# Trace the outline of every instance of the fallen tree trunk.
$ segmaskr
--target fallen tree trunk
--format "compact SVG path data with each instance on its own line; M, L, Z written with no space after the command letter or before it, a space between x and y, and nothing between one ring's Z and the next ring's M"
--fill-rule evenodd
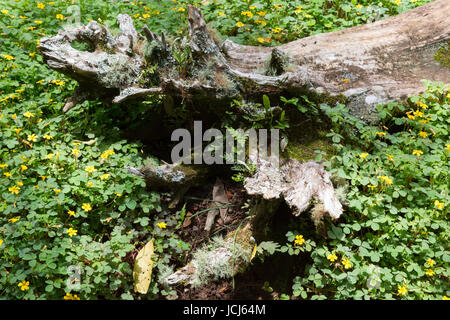
M450 37L450 26L448 22L449 0L437 0L394 17L373 23L335 32L311 36L276 47L260 47L239 45L228 40L222 43L215 41L208 30L202 14L198 8L189 5L189 37L169 44L164 35L158 36L145 27L142 35L135 30L131 18L123 13L118 16L120 34L114 38L106 28L93 21L88 24L68 31L61 31L54 37L41 39L39 49L49 67L77 80L80 86L66 103L64 112L86 99L100 98L120 103L129 99L158 94L186 99L207 101L228 100L238 97L250 99L266 94L271 95L303 93L319 101L347 103L354 114L369 118L375 105L405 98L424 91L420 79L449 82L450 71L435 60L436 52L446 44ZM86 42L91 48L87 51L79 51L70 46L73 41Z

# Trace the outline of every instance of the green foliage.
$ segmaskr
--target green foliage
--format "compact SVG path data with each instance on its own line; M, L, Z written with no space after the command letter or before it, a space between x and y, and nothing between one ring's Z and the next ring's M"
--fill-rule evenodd
M311 234L318 245L310 252L312 261L301 275L296 278L293 285L293 294L303 299L440 299L449 295L448 282L450 257L448 253L449 227L448 220L450 138L448 130L450 122L450 92L441 84L424 81L427 91L419 96L410 97L411 104L407 110L402 104L393 103L379 107L381 122L377 127L368 125L348 115L348 111L342 104L334 107L322 106L332 121L333 131L330 136L338 152L325 165L333 175L347 180L350 184L346 195L349 206L337 224L327 224L325 239ZM399 110L403 113L394 116Z

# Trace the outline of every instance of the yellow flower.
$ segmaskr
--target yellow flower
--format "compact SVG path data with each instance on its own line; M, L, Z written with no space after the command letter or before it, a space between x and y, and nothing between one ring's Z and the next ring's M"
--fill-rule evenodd
M408 291L406 286L402 286L398 285L398 295L405 295Z
M256 20L255 23L258 24L262 24L260 25L265 26L267 23L265 21L261 20Z
M33 52L29 53L29 56L33 57L36 53L37 52Z
M70 228L66 230L66 231L70 237L71 237L77 234L77 230L73 229L74 228Z
M70 210L66 213L70 216L75 216L76 215L75 211L71 210Z
M141 16L145 19L149 18L151 16L148 14L144 14Z
M368 187L373 191L376 186L374 185L369 184Z
M450 300L450 298L446 296L443 296L442 300Z
M239 27L239 28L244 26L245 24L239 21L239 22L236 23L236 26Z
M420 131L419 134L419 136L423 138L427 138L428 134L426 132L422 131Z
M65 301L66 300L80 300L80 299L76 294L72 295L71 293L65 293L67 294L63 297Z
M9 11L5 9L1 10L1 13L6 15L6 13L7 15Z
M63 190L57 189L53 189L56 194L56 195L62 191Z
M38 20L35 20L34 23L38 24L42 24L42 21Z
M121 197L122 195L122 193L115 193L117 197Z
M8 219L8 222L14 223L18 221L20 219L18 218L10 218L12 219Z
M446 205L442 202L437 201L439 200L435 200L434 204L435 206L438 210L442 210L445 206Z
M56 17L56 19L63 20L64 18L65 17L61 14L57 14Z
M424 113L417 109L417 110L412 113L415 115L415 116L421 118L419 117L423 117Z
M38 2L37 7L41 9L45 8L45 5L43 3L39 3Z
M360 156L361 158L366 159L366 158L368 155L368 153L361 153Z
M104 151L101 155L102 160L103 159L107 159L110 155L112 155L116 153L112 150L108 150Z
M254 17L253 16L253 13L249 11L244 11L240 14L243 15L245 15L249 17L250 18Z
M349 259L347 258L343 258L342 261L342 263L345 269L350 269L352 266Z
M43 136L44 139L49 140L53 139L53 136L46 134Z
M27 136L27 140L31 142L36 142L37 140L37 138L35 134L32 134Z
M446 149L449 153L450 151L450 144L446 144Z
M413 150L412 155L415 155L419 157L423 154L423 151L419 150Z
M20 187L18 186L14 186L7 189L12 193L10 194L15 194L17 195L19 193L20 189Z
M34 115L34 114L28 111L23 114L26 118L28 118L35 116Z
M50 160L53 158L54 154L52 153L50 153L46 155L46 158Z
M3 168L1 169L8 167L8 165L6 164L1 164L0 162L0 168Z
M47 177L45 176L39 176L44 182Z
M329 254L327 257L328 260L332 262L336 261L338 257L333 253L334 254Z
M394 161L394 156L387 154L385 155L387 156L389 161Z
M95 172L97 170L92 166L86 166L85 169L86 172L91 173Z
M92 182L88 181L87 184L89 188L93 187L94 185Z
M225 13L220 11L218 13L219 16L225 15Z
M2 55L6 60L10 60L8 61L14 60L14 57L10 55L2 54Z
M82 208L85 212L88 212L92 210L92 208L90 204L88 203L83 203Z
M430 269L425 269L425 274L428 276L433 276L435 274L434 270Z
M426 263L428 266L433 267L435 263L435 261L430 258L429 258Z
M24 280L18 284L18 287L23 291L29 290L29 283L30 285L29 281Z
M21 181L17 181L17 185L19 186L23 186L23 183Z
M167 226L165 222L159 222L161 223L157 223L157 226L162 229L165 229Z
M385 136L386 134L386 132L377 132L375 133L379 136Z
M2 238L1 240L0 238L0 246L2 246L3 242Z
M111 175L107 173L100 176L101 181L102 180L108 179L110 176Z
M395 4L398 5L400 5L402 2L402 0L395 0Z
M282 30L280 27L279 27L274 28L270 29L273 31L271 32L278 33Z
M363 6L361 4L357 4L356 7L356 8L361 9Z
M296 10L294 11L297 15L298 14L302 12L302 7L300 6L298 6Z
M10 177L12 176L10 172L5 172L4 175L9 178Z
M261 16L261 17L266 15L266 11L261 11L256 13L260 16Z
M297 235L295 240L294 243L300 245L302 245L305 241L305 240L302 235Z
M72 154L76 157L78 157L80 153L80 150L76 148L77 149L73 149L72 151Z
M264 43L265 41L265 39L260 37L256 39L259 41L257 42Z

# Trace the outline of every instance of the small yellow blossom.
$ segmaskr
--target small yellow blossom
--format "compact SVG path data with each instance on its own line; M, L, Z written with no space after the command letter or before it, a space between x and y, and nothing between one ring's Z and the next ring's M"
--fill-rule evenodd
M9 221L8 222L14 223L18 221L20 219L18 218L11 218L7 220Z
M3 168L1 169L8 167L8 165L6 164L1 164L0 162L0 168Z
M167 226L168 225L164 222L159 222L161 223L157 223L157 226L162 229L165 229Z
M256 39L259 41L257 42L264 43L265 41L265 39L260 37Z
M302 245L305 241L305 240L302 235L297 235L295 239L294 243L298 245Z
M221 16L225 15L225 13L221 11L220 12L219 10L218 15Z
M423 138L427 138L428 134L426 132L422 131L420 131L419 134L419 136Z
M78 157L80 153L80 150L76 148L77 149L73 149L72 151L72 154L76 157Z
M65 17L61 14L57 14L56 17L56 19L63 20L64 18Z
M6 13L7 15L9 11L5 9L1 10L1 13L6 15Z
M92 208L90 204L88 203L83 203L82 208L85 212L88 212L92 210Z
M53 136L46 134L43 136L44 139L49 140L53 139Z
M332 262L336 261L338 257L337 258L336 254L332 253L334 254L329 254L327 257L328 260Z
M261 11L256 13L258 14L258 15L262 17L266 15L266 11Z
M87 184L89 188L93 187L94 185L92 182L88 181Z
M21 166L21 170L22 172L28 169L29 168L25 165L21 165L20 168Z
M43 3L39 3L38 2L37 7L41 9L45 8L45 5Z
M117 197L121 197L122 195L122 193L115 193Z
M116 153L112 150L108 150L104 151L101 155L102 160L103 159L107 159L110 155L112 155Z
M376 135L381 136L386 136L386 132L376 132Z
M40 20L35 20L34 23L38 24L42 24L42 21Z
M13 175L9 172L5 172L4 175L8 178L12 176Z
M0 238L0 248L2 246L3 242L2 238L1 240Z
M96 169L92 166L86 166L84 170L89 173L92 173L96 171Z
M425 269L425 274L428 276L433 276L435 274L434 270L430 269Z
M63 190L57 189L53 189L56 194L56 195L62 191Z
M415 156L420 157L423 153L423 151L419 150L413 150L412 155L417 155Z
M430 258L429 258L426 263L429 267L433 267L435 263L435 261Z
M100 176L101 181L102 180L105 180L109 178L111 176L109 175L111 174L107 173Z
M360 156L361 158L366 159L366 158L368 155L368 153L361 153Z
M77 230L73 229L74 228L70 228L66 230L66 231L70 237L71 237L77 234Z
M37 140L37 138L35 134L32 134L27 136L27 140L31 142L36 142Z
M373 191L376 186L374 185L369 184L368 187Z
M342 263L345 269L350 269L352 266L349 259L347 258L343 258L342 261Z
M239 28L244 26L245 24L239 21L239 22L236 23L236 26Z
M30 52L29 55L31 57L32 57L37 53L35 52Z
M12 193L10 194L15 194L17 195L19 193L20 189L20 187L18 186L14 186L7 189Z
M444 203L439 201L440 200L435 200L434 204L435 206L438 210L442 210L445 206L445 204Z
M30 285L29 281L24 280L18 284L18 287L23 291L29 290L29 283Z
M402 286L398 285L398 295L405 295L408 291L406 286Z
M66 300L80 300L80 299L77 294L72 295L71 293L65 293L67 294L63 297L65 301Z
M76 215L75 211L71 210L68 210L67 214L70 216L75 216Z
M450 298L446 296L443 296L442 300L450 300Z
M34 114L28 111L23 114L26 118L28 118L35 116L34 115Z
M386 154L386 156L387 156L389 161L394 161L394 156L390 155L391 154Z

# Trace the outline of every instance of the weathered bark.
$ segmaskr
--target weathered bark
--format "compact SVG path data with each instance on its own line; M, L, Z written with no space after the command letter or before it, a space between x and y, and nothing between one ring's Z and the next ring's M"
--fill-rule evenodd
M449 82L450 71L434 59L437 49L448 42L450 35L448 16L450 0L437 0L433 2L388 19L340 31L312 36L272 48L239 45L228 40L220 44L214 41L198 8L189 6L189 37L180 42L167 43L163 33L160 37L144 27L144 37L136 32L130 17L122 14L118 16L120 33L115 39L106 28L93 22L69 31L60 31L56 37L41 39L39 49L49 67L72 77L81 84L66 104L64 112L89 97L98 97L118 103L134 98L141 98L147 95L161 94L191 99L223 100L238 97L253 98L265 94L294 94L300 92L321 101L340 101L348 104L353 113L368 118L377 104L399 100L423 91L421 79ZM80 51L70 47L74 40L89 43L92 52ZM144 73L152 66L156 66L156 71L149 77ZM187 53L182 60L174 51Z
M289 160L279 168L272 163L269 159L258 159L254 176L246 179L245 188L248 194L259 197L251 212L250 219L244 226L228 234L223 245L207 250L201 248L199 252L195 252L192 260L184 267L177 271L166 279L168 284L175 284L179 283L197 285L201 276L203 282L221 277L232 276L244 270L251 262L251 252L257 238L257 234L266 228L283 198L292 209L295 216L314 206L315 219L321 220L324 214L328 214L333 219L338 219L342 214L342 206L336 196L334 188L330 179L330 175L321 164L311 161L300 163L296 160ZM221 274L216 271L226 269L227 273Z

